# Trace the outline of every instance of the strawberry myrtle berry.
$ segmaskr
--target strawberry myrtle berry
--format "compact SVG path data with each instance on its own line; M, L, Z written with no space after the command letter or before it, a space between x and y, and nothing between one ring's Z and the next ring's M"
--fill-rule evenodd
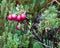
M16 20L17 16L14 14L9 14L7 18L9 20Z
M15 20L16 20L17 16L18 15L12 14L12 19Z
M7 19L11 21L12 19L12 15L10 13L7 17Z
M22 19L20 15L18 15L16 19L17 22L18 20L18 22L22 21Z
M22 30L21 24L19 22L16 26L17 31L18 30Z
M24 14L19 15L21 16L22 20L22 21L26 19L26 15Z
M20 22L21 21L23 21L27 18L25 14L21 14L17 16L18 15L13 14L9 14L11 15L8 15L8 20L12 20Z

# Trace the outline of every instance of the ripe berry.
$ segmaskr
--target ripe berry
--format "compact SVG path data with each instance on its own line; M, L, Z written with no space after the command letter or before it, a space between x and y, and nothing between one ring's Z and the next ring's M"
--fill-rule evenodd
M20 15L18 15L16 19L16 21L20 22L22 19Z
M17 16L14 14L12 14L12 19L15 20L16 20Z
M22 20L22 21L26 19L26 15L24 14L19 15L21 16Z
M8 20L12 20L12 15L10 13L7 18Z
M21 24L19 22L16 26L17 31L18 30L19 30L23 29L21 28Z

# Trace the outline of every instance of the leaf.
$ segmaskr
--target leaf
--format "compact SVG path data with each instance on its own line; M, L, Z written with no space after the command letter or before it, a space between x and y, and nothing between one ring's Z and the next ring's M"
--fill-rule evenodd
M2 41L2 37L0 35L0 41Z
M33 45L33 48L43 48L42 45L37 42L36 41Z
M58 44L58 47L60 47L60 41Z
M45 3L45 0L41 0L40 5L41 3L41 5Z
M28 39L26 42L25 40L25 44L28 45L29 43Z

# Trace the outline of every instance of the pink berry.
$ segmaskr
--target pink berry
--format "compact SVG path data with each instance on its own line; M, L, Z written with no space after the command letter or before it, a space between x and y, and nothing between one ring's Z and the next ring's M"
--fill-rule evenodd
M14 14L12 14L12 19L15 20L16 20L17 16Z
M12 15L10 13L7 18L8 20L12 20Z
M26 15L24 14L19 15L21 16L22 20L22 21L26 19Z
M20 15L18 15L16 19L16 21L20 22L22 19Z
M16 25L16 29L19 30L18 25Z
M19 30L23 29L21 28L21 24L19 23L20 24L16 25L16 29Z

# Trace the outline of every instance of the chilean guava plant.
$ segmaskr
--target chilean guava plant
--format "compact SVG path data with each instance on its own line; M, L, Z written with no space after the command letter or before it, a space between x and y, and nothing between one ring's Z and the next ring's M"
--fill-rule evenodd
M3 48L59 48L60 46L60 1L58 0L59 1L55 0L0 0L0 47Z

